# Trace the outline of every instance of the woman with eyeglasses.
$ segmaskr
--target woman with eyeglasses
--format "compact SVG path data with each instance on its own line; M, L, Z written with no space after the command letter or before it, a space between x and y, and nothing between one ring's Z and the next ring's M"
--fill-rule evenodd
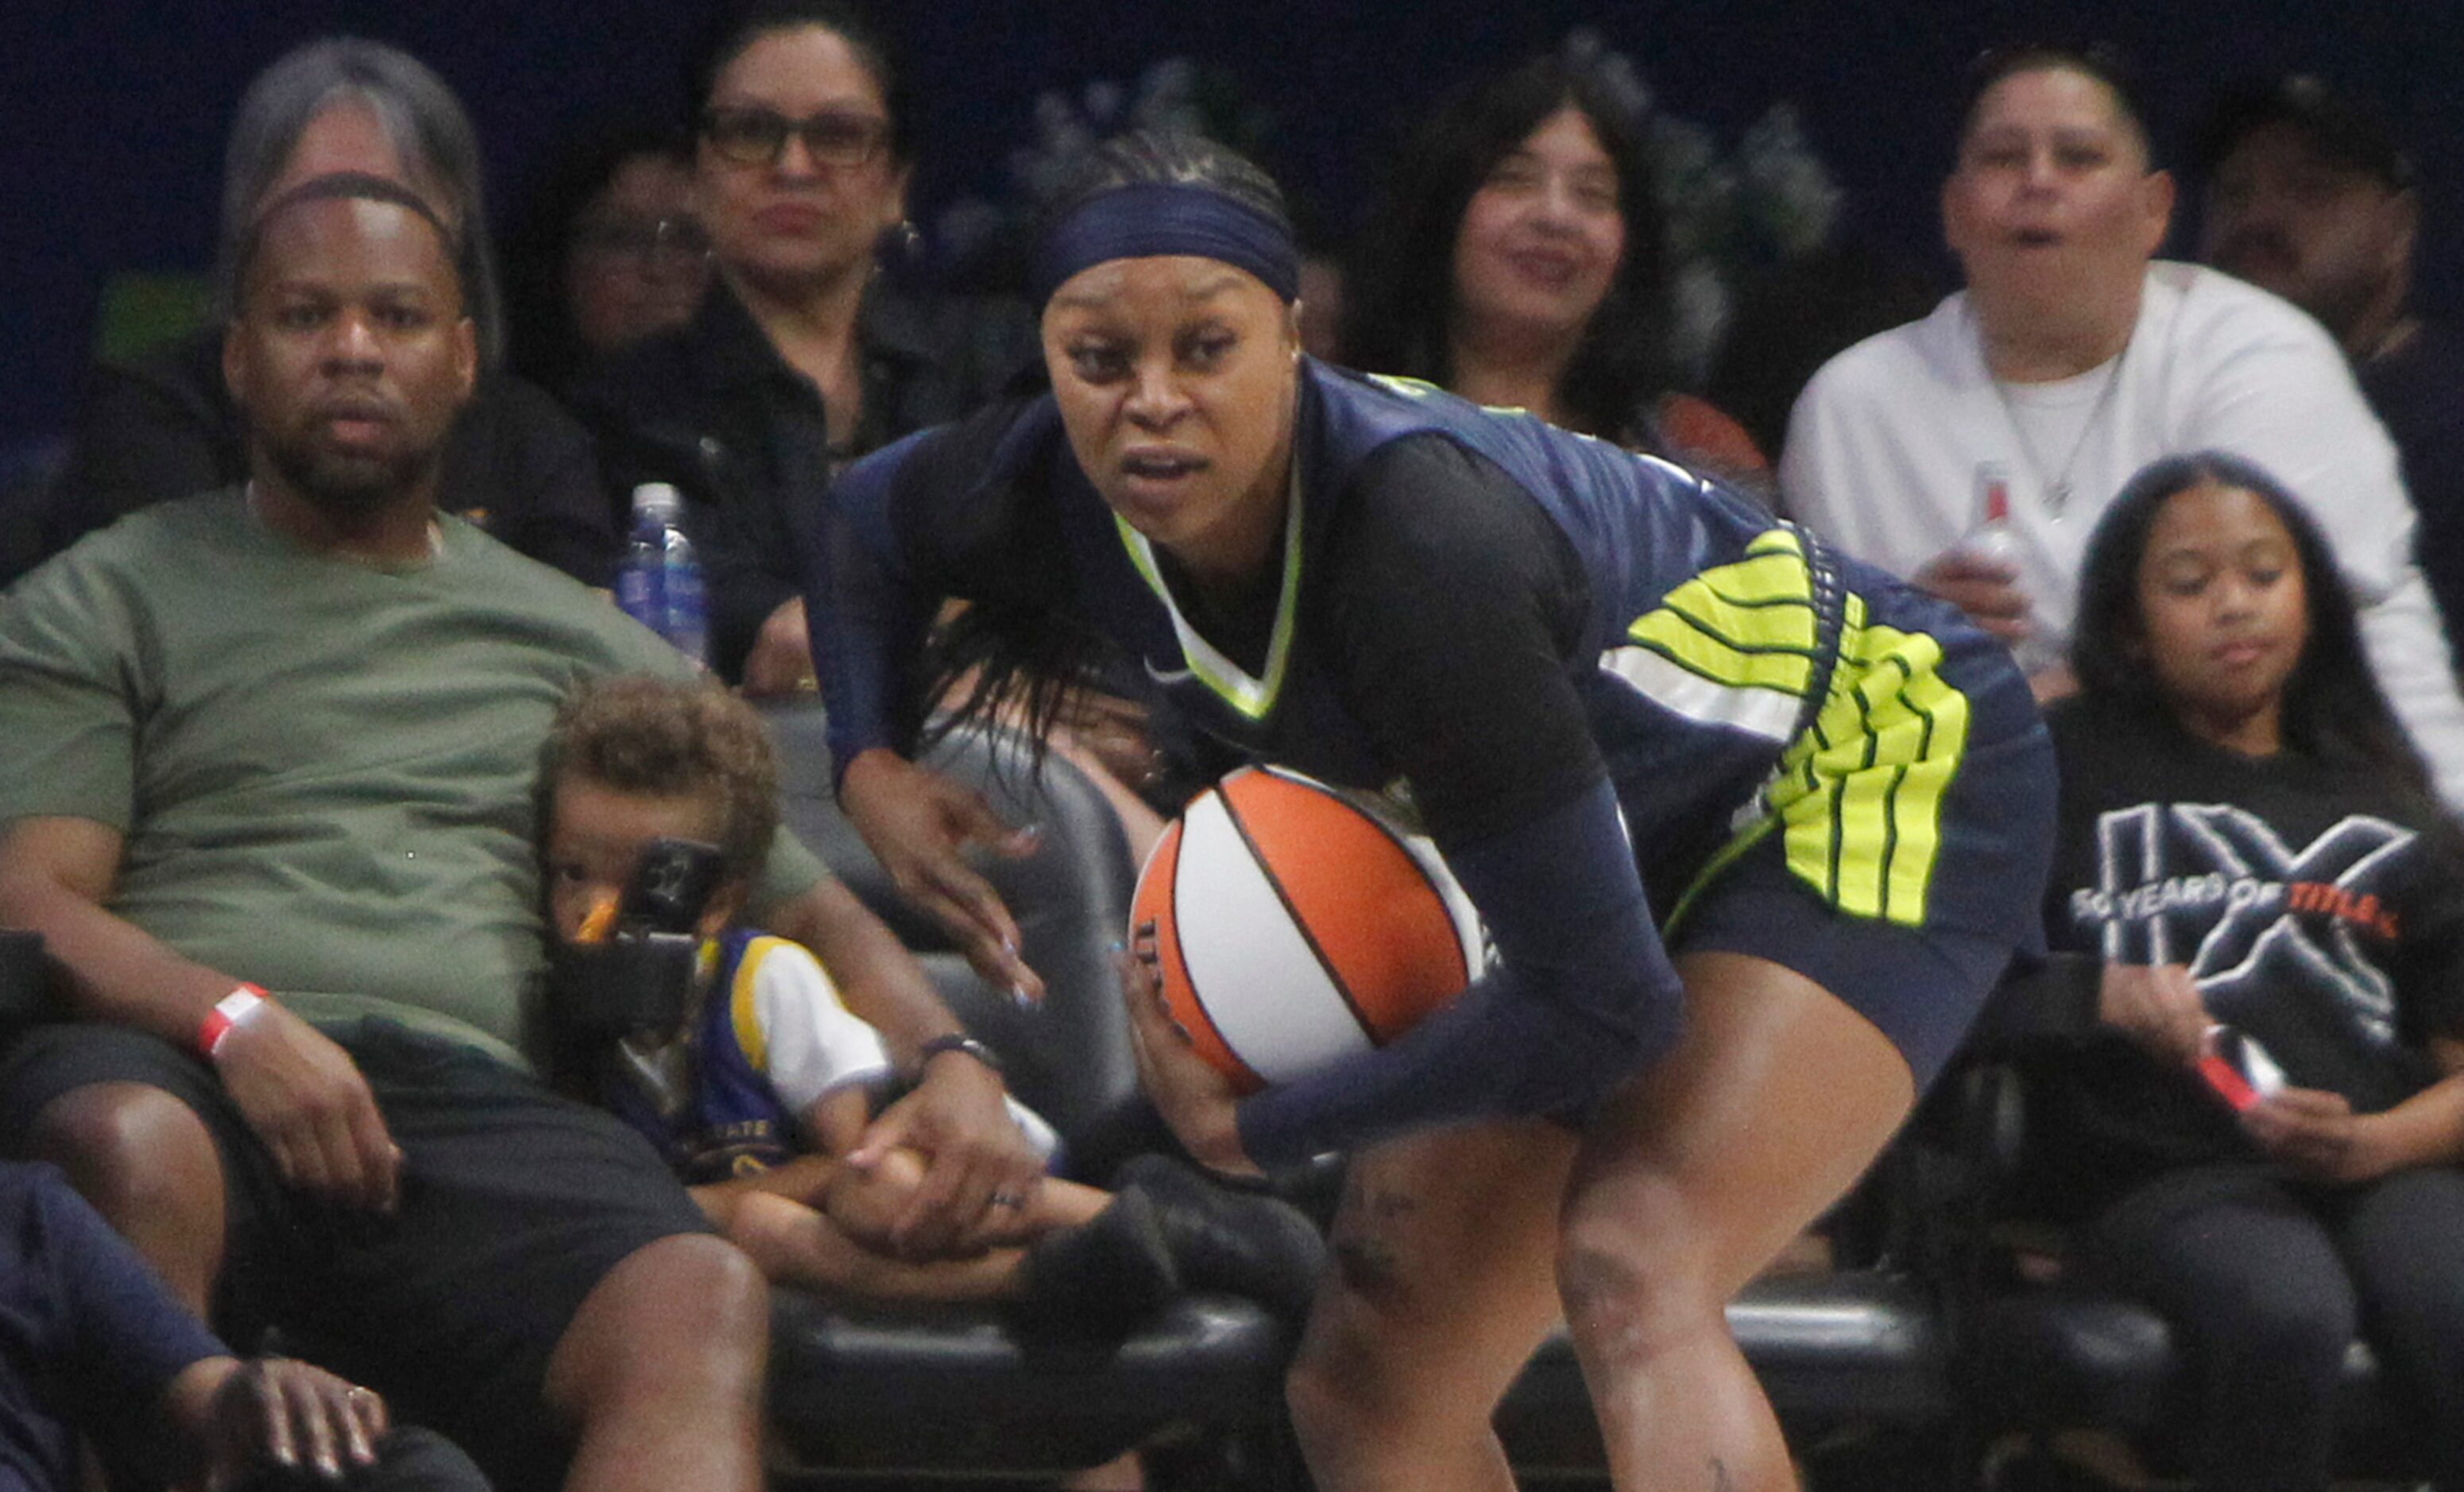
M742 0L717 16L693 69L694 201L712 250L713 286L691 323L646 340L583 379L574 404L597 432L619 501L640 481L671 482L686 495L686 523L707 568L713 668L755 695L809 688L811 673L794 562L798 537L840 467L900 434L966 411L1032 356L1032 333L1021 314L1000 315L980 303L928 300L888 285L875 272L878 246L903 234L912 152L904 82L883 37L842 0Z
M630 116L585 128L544 169L505 246L510 359L521 375L551 390L565 388L589 362L691 319L710 280L710 244L695 211L692 161L685 142L666 122Z

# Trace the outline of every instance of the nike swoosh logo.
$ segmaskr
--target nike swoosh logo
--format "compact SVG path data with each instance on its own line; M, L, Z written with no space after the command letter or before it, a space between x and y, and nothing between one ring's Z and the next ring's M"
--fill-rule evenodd
M1185 669L1174 670L1158 669L1151 661L1141 659L1142 665L1151 680L1159 684L1170 685L1188 680L1194 677L1193 670Z

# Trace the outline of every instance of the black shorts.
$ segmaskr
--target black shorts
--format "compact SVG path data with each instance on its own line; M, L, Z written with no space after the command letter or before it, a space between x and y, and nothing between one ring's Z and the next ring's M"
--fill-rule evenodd
M214 1324L246 1351L272 1327L297 1351L386 1394L400 1419L432 1426L471 1451L501 1487L553 1483L571 1438L542 1403L547 1360L585 1297L621 1260L663 1237L710 1231L698 1209L646 1141L612 1115L565 1099L484 1053L375 1019L333 1031L364 1074L404 1160L399 1212L387 1218L315 1201L289 1189L208 1065L154 1037L120 1028L77 1023L32 1031L0 1072L0 1134L21 1135L43 1107L70 1089L102 1082L135 1082L169 1092L202 1117L221 1150L228 1202L227 1250Z

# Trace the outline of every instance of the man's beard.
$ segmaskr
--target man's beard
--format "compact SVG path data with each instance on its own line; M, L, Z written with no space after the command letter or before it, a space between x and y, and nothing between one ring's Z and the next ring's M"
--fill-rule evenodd
M267 455L274 468L295 492L316 508L339 518L358 517L379 512L414 491L436 468L438 451L433 449L407 449L378 455L343 454L323 447L312 435L267 442Z

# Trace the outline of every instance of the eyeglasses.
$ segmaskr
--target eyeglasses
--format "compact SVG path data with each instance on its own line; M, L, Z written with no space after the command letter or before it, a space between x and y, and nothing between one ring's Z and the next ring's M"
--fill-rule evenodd
M684 215L652 219L634 216L611 216L584 221L575 229L573 244L575 253L604 260L627 260L646 266L661 262L672 264L704 259L713 249L707 232L696 219Z
M829 110L793 121L772 110L758 108L715 108L706 111L701 120L701 135L723 160L743 166L769 165L781 159L789 135L800 136L812 162L825 166L851 168L866 165L886 143L890 121L878 117Z

